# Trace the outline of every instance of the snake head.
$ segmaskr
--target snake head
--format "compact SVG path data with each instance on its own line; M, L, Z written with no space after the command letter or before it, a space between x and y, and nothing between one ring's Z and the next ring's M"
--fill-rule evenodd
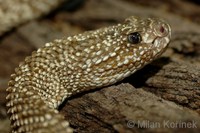
M127 28L125 32L127 33L125 33L127 36L128 46L133 45L139 45L139 47L135 46L135 47L139 49L136 49L142 52L143 53L137 56L142 56L145 50L144 48L150 49L152 53L151 58L153 58L157 57L163 53L163 52L167 47L169 43L171 36L171 29L169 25L165 21L160 19L152 18L143 19L134 17L129 17L131 18L126 19L125 24ZM142 48L143 46L145 47L143 48Z
M100 43L98 41L97 44L101 44L101 50L103 54L98 56L98 60L96 61L102 60L96 63L95 68L95 72L91 75L95 75L94 82L102 84L96 84L100 86L103 85L108 85L116 82L130 75L150 62L161 55L166 49L169 43L171 35L171 29L169 25L164 20L152 18L143 18L131 17L126 19L124 23L111 27L97 31L97 33L101 33L100 40L104 40Z
M71 45L71 49L75 49L79 53L77 57L71 51L72 55L71 54L70 58L77 59L73 62L77 62L75 66L80 66L76 71L80 70L82 75L83 75L81 80L87 81L88 82L79 88L86 86L86 88L96 87L100 87L112 84L130 75L145 65L149 63L163 53L167 47L169 43L171 34L171 29L169 25L163 20L152 18L143 18L131 17L126 19L123 23L108 27L99 29L94 31L86 32L82 34L72 37L73 43L68 43ZM68 49L70 48L68 44ZM73 44L76 43L76 45Z

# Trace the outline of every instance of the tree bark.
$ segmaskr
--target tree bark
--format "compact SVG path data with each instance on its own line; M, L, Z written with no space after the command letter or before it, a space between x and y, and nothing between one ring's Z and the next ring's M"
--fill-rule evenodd
M75 130L75 132L84 132L82 133L91 132L108 132L113 133L118 132L122 133L127 132L140 132L151 133L155 132L159 133L168 132L180 133L187 132L194 132L198 133L200 129L200 121L199 114L187 108L179 106L176 103L170 102L150 92L148 92L141 88L137 89L127 83L125 84L122 83L116 86L107 87L94 92L90 92L86 94L80 95L66 102L65 106L62 108L61 113L65 115L65 118L69 121L71 125ZM186 123L191 126L191 128L187 128L182 125L180 125Z

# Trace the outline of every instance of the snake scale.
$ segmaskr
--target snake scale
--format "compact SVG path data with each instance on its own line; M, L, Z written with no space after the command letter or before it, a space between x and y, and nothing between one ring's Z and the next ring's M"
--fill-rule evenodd
M165 50L170 40L171 32L171 28L164 20L153 18L141 18L132 16L128 18L123 22L116 25L98 29L93 31L88 31L77 35L55 40L45 44L45 46L33 52L31 56L25 58L25 61L20 63L14 74L11 75L11 79L8 84L7 92L9 93L7 97L8 102L7 105L11 123L12 133L70 133L74 130L69 126L69 122L65 121L63 116L57 111L58 106L67 98L77 93L113 84L121 80L130 75L162 54ZM7 24L8 28L13 26ZM18 1L27 1L25 0L15 0ZM4 2L8 2L11 0L7 0ZM0 11L1 14L2 9Z

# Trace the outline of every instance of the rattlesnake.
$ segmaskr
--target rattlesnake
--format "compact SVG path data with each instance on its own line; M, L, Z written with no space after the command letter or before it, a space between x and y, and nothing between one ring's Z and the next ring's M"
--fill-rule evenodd
M20 63L19 67L15 69L15 73L11 75L11 79L9 82L7 101L8 113L10 116L12 131L14 133L30 132L33 133L69 133L73 131L69 124L59 113L56 109L61 104L63 100L77 93L92 89L98 88L112 84L123 79L136 71L162 54L165 50L170 40L171 32L170 26L164 20L153 18L141 18L132 16L128 18L122 23L92 31L87 31L81 34L60 39L57 39L52 42L47 43L44 47L33 52L31 56L25 58L24 62Z

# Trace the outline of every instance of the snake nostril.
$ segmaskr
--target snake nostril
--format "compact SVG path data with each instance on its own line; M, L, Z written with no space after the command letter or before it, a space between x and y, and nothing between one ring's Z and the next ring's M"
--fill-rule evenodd
M169 29L168 31L169 28L167 27L170 27L166 24L161 22L156 24L155 23L154 28L155 34L160 37L164 37L168 35Z
M160 27L160 32L163 33L165 32L165 30L163 26Z

